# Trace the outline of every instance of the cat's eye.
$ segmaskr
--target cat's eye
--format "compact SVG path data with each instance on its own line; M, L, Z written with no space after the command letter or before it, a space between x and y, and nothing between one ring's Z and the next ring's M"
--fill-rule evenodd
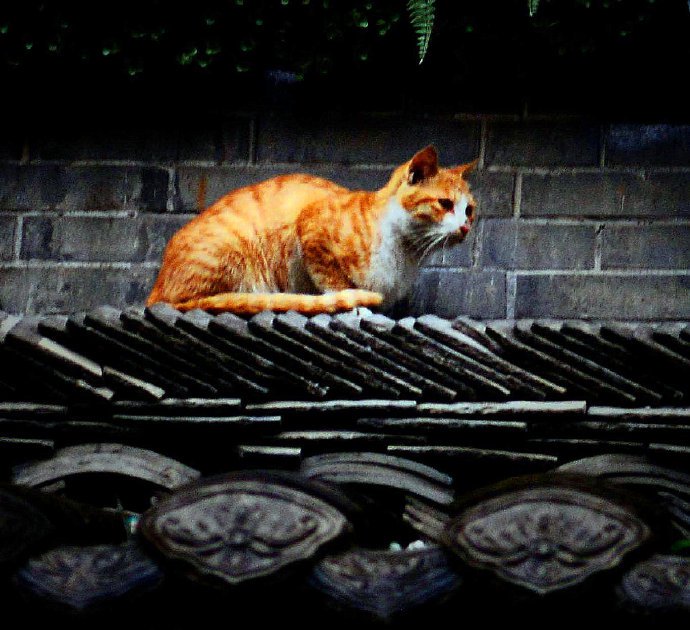
M465 212L467 218L470 219L473 217L475 209L475 205L468 205Z
M438 202L442 209L446 211L452 211L454 207L454 202L450 199L439 199Z

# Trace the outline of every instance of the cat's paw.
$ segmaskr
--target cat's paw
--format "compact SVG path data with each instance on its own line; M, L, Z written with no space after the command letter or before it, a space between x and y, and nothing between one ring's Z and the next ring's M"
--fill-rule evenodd
M324 293L322 300L328 312L350 312L359 309L371 316L371 312L365 307L372 306L377 306L381 304L383 300L383 296L379 293L366 290L356 289L346 289L338 291Z

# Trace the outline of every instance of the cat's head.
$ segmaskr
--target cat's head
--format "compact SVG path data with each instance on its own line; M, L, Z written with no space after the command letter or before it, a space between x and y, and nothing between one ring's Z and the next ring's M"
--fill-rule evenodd
M476 202L464 177L476 167L477 161L449 168L439 168L437 152L433 146L428 146L415 154L411 160L396 171L398 184L395 196L398 205L409 215L412 229L427 241L440 243L446 240L460 241L468 234L476 217Z

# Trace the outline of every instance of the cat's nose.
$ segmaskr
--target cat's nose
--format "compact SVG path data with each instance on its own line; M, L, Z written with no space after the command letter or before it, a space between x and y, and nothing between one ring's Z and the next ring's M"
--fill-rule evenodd
M460 227L460 231L463 237L464 237L470 232L471 226L475 219L475 203L469 203L465 210L466 222Z

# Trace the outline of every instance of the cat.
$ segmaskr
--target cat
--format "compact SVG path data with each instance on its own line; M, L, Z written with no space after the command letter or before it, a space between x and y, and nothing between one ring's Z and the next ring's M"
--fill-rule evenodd
M387 308L410 293L422 257L445 242L463 240L475 219L476 202L464 177L478 161L451 168L440 168L435 147L427 146L394 171L386 186L375 192L349 190L323 178L301 174L282 175L229 193L181 228L166 245L160 271L146 305L167 301L182 312L197 308L216 313L225 311L251 315L266 310L281 312L295 310L304 314L330 313L364 307Z

